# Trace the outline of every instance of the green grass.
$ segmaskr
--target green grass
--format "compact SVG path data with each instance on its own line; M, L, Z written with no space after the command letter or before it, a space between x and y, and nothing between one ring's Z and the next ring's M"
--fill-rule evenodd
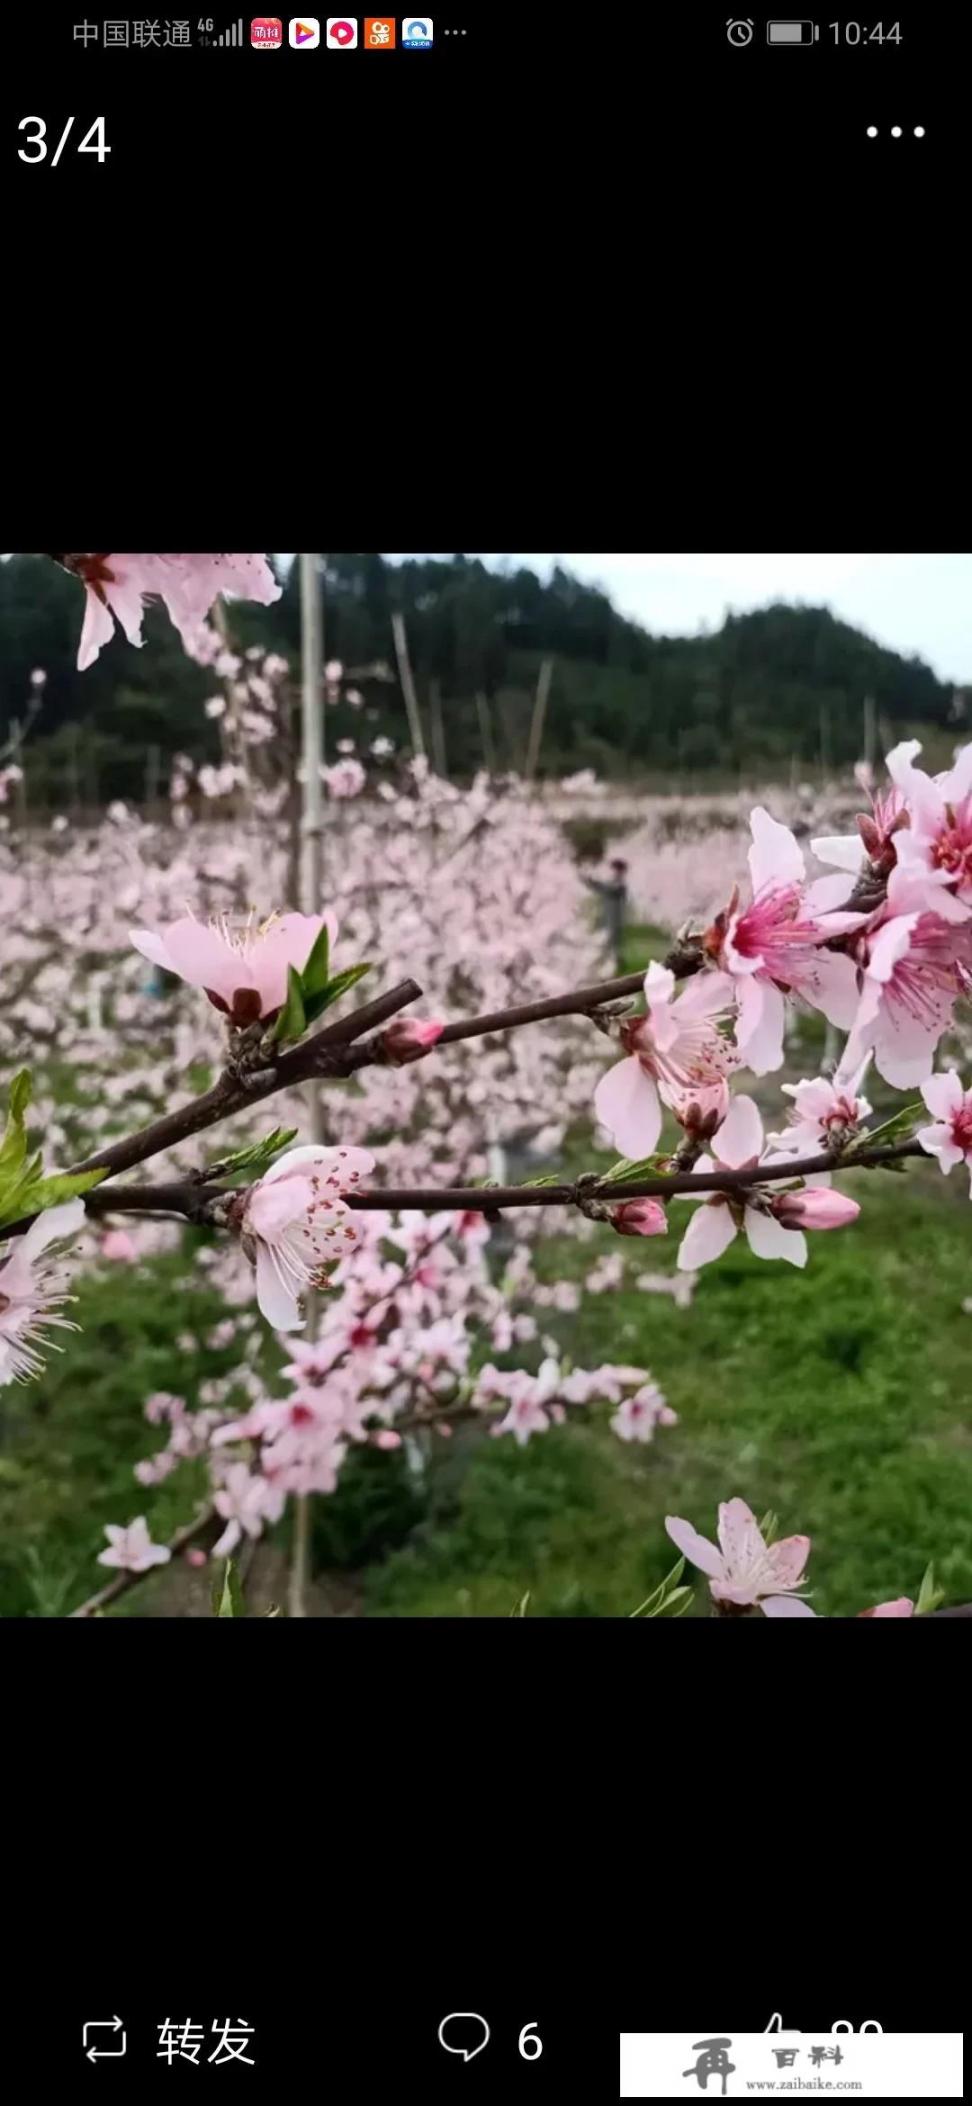
M635 1289L632 1275L655 1264L669 1269L673 1253L654 1240L627 1260L632 1279L622 1291L587 1299L577 1318L550 1320L581 1365L616 1359L649 1366L681 1420L645 1448L619 1443L604 1424L556 1428L520 1451L511 1440L484 1440L443 1466L428 1518L407 1545L365 1575L365 1614L508 1614L527 1589L531 1614L625 1614L634 1609L675 1560L663 1528L665 1513L679 1513L712 1534L718 1501L738 1493L756 1510L776 1510L783 1532L808 1532L814 1541L810 1567L814 1606L822 1613L849 1613L902 1592L915 1595L929 1558L953 1601L972 1597L972 1425L969 1414L971 1319L960 1307L969 1287L967 1196L930 1167L911 1166L907 1176L858 1176L866 1212L856 1230L813 1237L807 1272L759 1262L740 1243L703 1274L690 1311ZM549 1278L585 1270L597 1248L551 1238L541 1266ZM708 1607L703 1582L695 1606Z
M44 1376L36 1383L6 1386L0 1393L0 1615L61 1614L112 1576L94 1561L105 1544L104 1527L146 1513L154 1539L162 1541L186 1520L205 1489L205 1472L199 1464L185 1464L159 1487L143 1488L132 1476L134 1464L163 1446L164 1428L147 1424L142 1411L143 1400L156 1389L177 1392L194 1403L197 1383L232 1368L238 1356L233 1348L181 1354L176 1341L185 1332L201 1339L227 1314L223 1300L205 1284L185 1290L186 1257L174 1252L135 1267L107 1264L81 1281L73 1316L82 1326L78 1334L65 1337L62 1354L51 1354Z

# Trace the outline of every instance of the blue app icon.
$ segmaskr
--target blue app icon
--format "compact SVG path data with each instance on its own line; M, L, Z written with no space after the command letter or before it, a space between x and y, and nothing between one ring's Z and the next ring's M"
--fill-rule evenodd
M433 38L433 24L430 16L404 18L402 26L402 48L406 50L426 50L432 48Z

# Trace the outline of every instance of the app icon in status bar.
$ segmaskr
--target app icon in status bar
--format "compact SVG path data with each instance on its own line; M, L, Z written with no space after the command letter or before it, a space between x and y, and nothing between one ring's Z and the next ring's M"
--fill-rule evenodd
M396 47L396 18L365 18L364 48L368 50L390 50Z
M252 47L258 49L276 49L282 47L283 35L283 27L281 18L253 18L250 25L250 39Z
M356 48L358 40L358 27L356 18L328 18L326 25L326 41L328 49L347 50Z
M320 43L320 25L317 19L309 17L292 18L289 23L289 40L291 48L302 49L316 49Z
M433 40L433 24L430 16L404 18L402 26L402 49L407 50L420 50L432 48Z

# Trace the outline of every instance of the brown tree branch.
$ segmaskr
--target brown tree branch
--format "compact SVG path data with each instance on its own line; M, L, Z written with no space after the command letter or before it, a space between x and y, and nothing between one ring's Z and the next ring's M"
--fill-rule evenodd
M106 1167L110 1177L141 1162L242 1109L267 1098L279 1090L316 1077L347 1075L379 1056L374 1049L364 1058L354 1058L353 1042L391 1017L423 993L416 981L408 979L340 1021L323 1028L279 1058L265 1076L245 1084L225 1072L213 1088L123 1140L110 1144L71 1167L77 1171Z
M702 1173L684 1170L629 1179L603 1179L589 1171L573 1182L503 1187L377 1188L346 1193L345 1202L352 1211L464 1211L485 1213L519 1207L588 1205L591 1201L616 1202L648 1196L662 1199L680 1194L734 1192L825 1172L878 1167L926 1155L915 1139L879 1146L859 1146L844 1156L825 1153L733 1169L717 1168ZM86 1212L96 1217L112 1213L147 1214L167 1213L199 1225L212 1225L219 1220L219 1208L229 1195L242 1198L247 1188L183 1181L153 1185L98 1186L82 1197ZM3 1235L11 1237L26 1231L32 1216L5 1226Z

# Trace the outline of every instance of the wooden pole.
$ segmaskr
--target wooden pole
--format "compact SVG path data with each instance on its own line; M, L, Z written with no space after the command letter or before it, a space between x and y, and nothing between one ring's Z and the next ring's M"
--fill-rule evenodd
M430 681L429 696L430 718L430 731L434 770L440 778L447 778L447 765L440 682L434 678Z
M302 653L302 755L304 776L302 799L302 906L305 914L321 912L322 866L323 798L320 769L323 761L323 716L322 677L323 629L318 555L302 553L299 557L300 573Z
M495 773L495 758L488 700L484 692L478 690L475 696L478 720L483 749L484 765L490 774Z
M540 667L530 729L525 770L525 777L528 782L533 780L538 762L553 670L553 658L544 658Z
M414 757L424 757L426 751L408 648L403 614L398 610L394 610L391 617L394 641L401 685L407 713Z

